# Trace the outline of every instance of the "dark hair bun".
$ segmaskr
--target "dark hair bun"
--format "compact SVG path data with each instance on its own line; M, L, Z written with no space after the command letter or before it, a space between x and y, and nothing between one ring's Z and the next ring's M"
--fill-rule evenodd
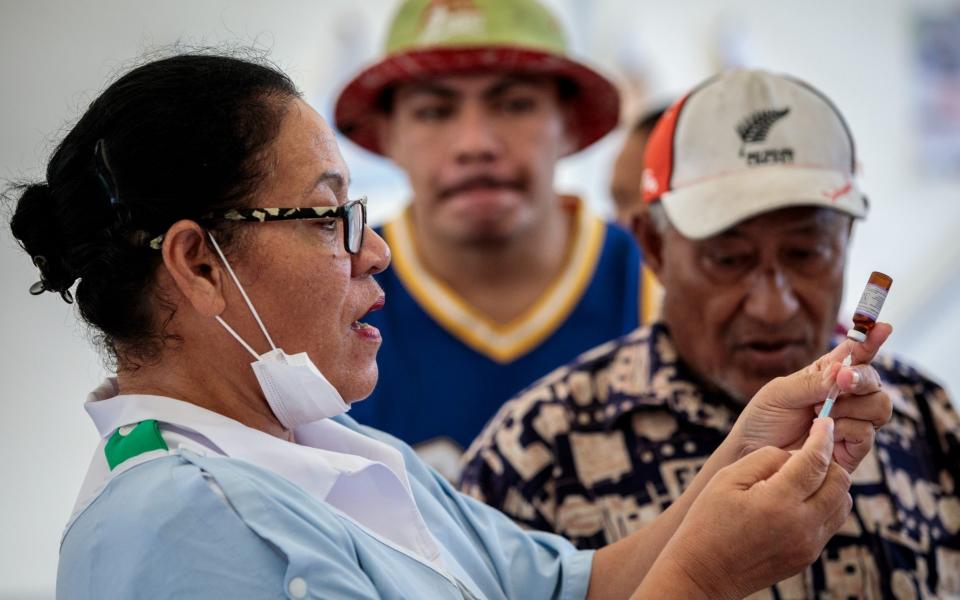
M78 276L64 259L64 250L61 243L64 237L61 226L57 218L56 202L48 185L42 183L23 186L21 195L11 222L11 229L13 234L33 260L39 271L44 291L63 292L71 288Z
M263 152L275 138L288 103L300 94L286 75L262 60L248 60L206 53L178 55L146 63L122 76L99 95L58 145L47 165L45 182L14 187L20 193L11 222L12 232L40 269L40 280L30 292L55 291L71 302L70 289L77 280L76 301L83 319L96 329L110 352L134 366L157 355L171 335L162 330L171 317L157 312L174 308L157 294L153 284L161 255L147 244L181 218L199 220L208 212L241 206L261 182ZM225 245L230 243L229 226L206 224L219 230L218 237Z

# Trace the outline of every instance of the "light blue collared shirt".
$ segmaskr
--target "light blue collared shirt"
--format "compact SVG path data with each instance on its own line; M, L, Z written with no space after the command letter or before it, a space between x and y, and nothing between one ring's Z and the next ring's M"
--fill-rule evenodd
M586 594L592 562L592 552L575 550L566 540L552 534L524 531L501 513L454 490L444 479L426 467L407 445L342 415L333 419L345 428L393 447L401 454L411 495L439 550L440 568L376 534L334 506L272 471L236 457L194 452L187 445L117 471L71 521L61 547L56 596L61 599L146 598L491 598L583 598ZM370 488L370 496L378 496L378 489Z

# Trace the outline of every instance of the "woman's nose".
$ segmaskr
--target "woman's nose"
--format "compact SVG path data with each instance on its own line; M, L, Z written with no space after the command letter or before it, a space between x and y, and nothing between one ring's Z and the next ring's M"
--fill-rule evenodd
M371 228L367 226L365 232L363 243L359 253L353 255L354 276L367 275L374 275L383 271L389 266L391 259L391 252L385 240Z

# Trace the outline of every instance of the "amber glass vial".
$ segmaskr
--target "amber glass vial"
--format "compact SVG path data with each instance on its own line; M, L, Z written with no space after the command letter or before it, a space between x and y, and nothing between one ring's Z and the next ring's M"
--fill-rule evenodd
M871 275L861 297L853 317L854 327L848 331L847 337L859 341L865 340L868 333L876 324L881 309L892 284L892 278L882 272L873 271Z

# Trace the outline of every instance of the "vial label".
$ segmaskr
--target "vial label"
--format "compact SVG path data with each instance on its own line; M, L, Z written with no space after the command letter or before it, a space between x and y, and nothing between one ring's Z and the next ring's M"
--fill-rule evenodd
M859 314L867 317L874 321L878 319L881 308L887 295L887 291L881 287L874 284L867 284L854 314Z

